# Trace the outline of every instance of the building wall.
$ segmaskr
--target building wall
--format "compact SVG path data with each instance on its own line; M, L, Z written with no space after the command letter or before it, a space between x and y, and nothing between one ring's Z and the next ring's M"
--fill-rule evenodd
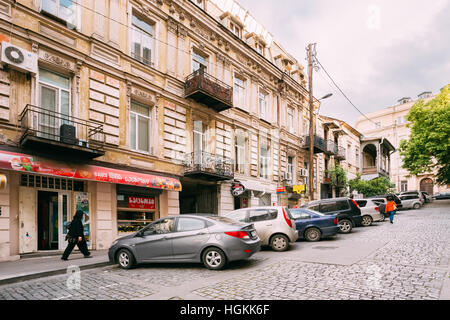
M414 100L409 102L396 105L367 114L368 118L375 123L379 123L379 127L362 117L357 120L355 128L360 131L366 136L378 136L387 138L396 148L396 152L391 155L391 165L390 176L391 182L395 183L397 192L401 192L401 185L402 181L407 181L407 190L420 190L420 181L425 178L430 177L436 183L435 173L431 172L417 176L411 175L407 169L402 168L402 160L398 149L402 139L408 139L411 129L407 127L408 123L406 117L410 110L417 100ZM449 189L447 185L440 186L434 183L434 193L448 191ZM434 98L434 95L423 100L426 102Z

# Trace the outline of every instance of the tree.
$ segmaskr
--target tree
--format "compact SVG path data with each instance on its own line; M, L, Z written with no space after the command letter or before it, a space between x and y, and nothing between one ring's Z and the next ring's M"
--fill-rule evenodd
M361 174L358 174L356 178L349 181L350 192L353 192L355 190L359 193L363 194L366 197L385 194L393 192L395 185L391 183L389 179L385 177L381 177L371 180L367 181L361 179Z
M344 194L348 186L347 175L346 171L339 165L335 165L337 166L325 171L328 173L330 179L330 183L336 188L337 192L338 193L339 193L339 189L343 188L344 190Z
M409 140L401 142L400 149L400 153L403 158L403 168L409 170L412 174L417 175L426 172L431 172L437 169L437 182L441 184L450 184L450 84L442 89L440 94L433 99L426 103L422 100L415 103L407 116L407 120L411 123L407 125L411 130Z

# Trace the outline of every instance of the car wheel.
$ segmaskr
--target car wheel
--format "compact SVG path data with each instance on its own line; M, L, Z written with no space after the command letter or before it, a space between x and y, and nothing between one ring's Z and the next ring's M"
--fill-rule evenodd
M270 241L270 245L273 250L279 252L287 250L289 246L289 240L285 235L279 234L273 235Z
M413 205L414 210L415 209L419 209L420 208L420 204L417 203Z
M131 252L125 249L120 249L117 255L117 259L119 266L123 269L130 269L134 267L135 261L134 257L131 253Z
M350 233L353 227L352 222L350 220L346 219L343 219L338 222L338 225L340 229L339 233L343 233L345 234Z
M318 241L321 239L321 231L317 228L310 228L306 230L304 236L306 240L311 242Z
M372 224L373 220L371 216L365 215L364 217L363 215L362 221L362 225L366 227L366 226L370 226Z
M205 250L202 256L202 261L206 268L210 269L211 270L220 270L224 268L226 264L226 258L225 254L222 250L218 248L213 247Z

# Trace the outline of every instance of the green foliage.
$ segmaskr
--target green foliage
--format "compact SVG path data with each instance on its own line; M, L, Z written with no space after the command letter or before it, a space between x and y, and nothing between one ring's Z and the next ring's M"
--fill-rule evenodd
M411 133L408 141L402 141L400 148L400 153L403 158L403 168L408 169L412 174L417 175L426 172L437 170L437 182L441 184L450 184L450 84L442 89L441 93L427 103L421 100L414 104L409 113L407 119L410 123Z
M330 179L330 183L336 188L342 188L344 192L344 194L348 186L347 173L340 165L335 165L337 166L325 171L327 172Z
M369 181L362 180L359 173L355 179L351 179L348 183L350 188L350 192L355 190L360 193L367 197L384 194L393 192L394 184L392 184L388 178L384 177L377 178Z

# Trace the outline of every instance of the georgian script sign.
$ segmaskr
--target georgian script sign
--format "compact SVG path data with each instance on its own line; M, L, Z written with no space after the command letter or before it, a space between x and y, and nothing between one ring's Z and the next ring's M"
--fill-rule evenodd
M148 198L142 197L138 197L130 196L128 199L128 208L147 209L155 209L155 198L153 197Z

